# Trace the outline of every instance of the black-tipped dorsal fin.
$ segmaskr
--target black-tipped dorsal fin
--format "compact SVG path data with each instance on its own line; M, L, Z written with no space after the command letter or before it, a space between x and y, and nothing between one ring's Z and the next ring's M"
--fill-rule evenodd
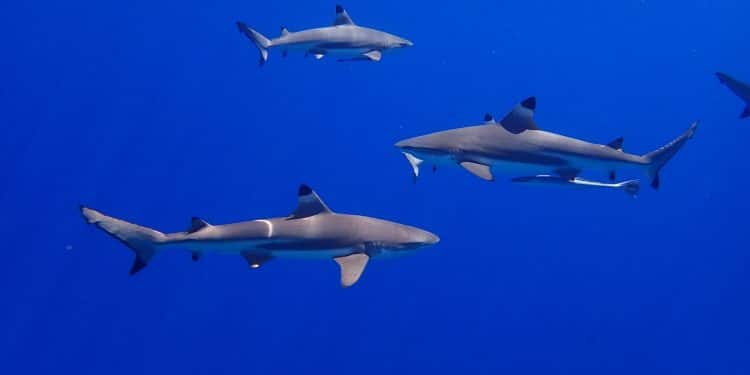
M536 107L536 97L529 97L523 101L502 119L499 124L512 133L517 134L527 130L539 130L533 118Z
M290 219L296 219L308 217L320 214L332 213L332 212L315 192L308 186L303 184L299 187L298 194L298 205L296 209L291 215Z
M187 231L189 233L194 233L205 228L210 226L210 224L204 220L197 217L193 217L192 219L191 217L191 222L190 226Z
M620 138L615 139L607 144L607 146L611 148L616 150L621 151L623 150L623 146L624 138L622 137L618 137Z
M290 33L288 29L284 26L281 26L280 31L280 36L282 37L286 36Z
M340 5L336 5L336 16L335 20L333 24L334 26L343 25L354 25L354 23L351 18L348 14L346 10Z
M483 118L486 124L496 124L494 117L490 113L486 113Z

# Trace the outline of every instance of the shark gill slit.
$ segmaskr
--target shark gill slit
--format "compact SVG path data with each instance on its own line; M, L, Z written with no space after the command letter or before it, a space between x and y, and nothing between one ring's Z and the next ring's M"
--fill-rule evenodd
M269 220L262 219L256 221L266 224L267 228L267 238L271 238L273 235L273 225Z

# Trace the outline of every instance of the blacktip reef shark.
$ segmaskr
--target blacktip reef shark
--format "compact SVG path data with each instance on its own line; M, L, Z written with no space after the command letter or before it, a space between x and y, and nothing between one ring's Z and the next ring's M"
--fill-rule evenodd
M528 182L599 188L620 188L631 194L637 191L632 181L616 184L598 183L577 178L582 171L599 170L609 173L610 180L614 181L616 177L615 171L625 167L635 167L645 170L651 180L651 186L656 189L660 184L659 173L662 168L693 135L698 123L693 123L683 134L661 148L641 156L622 152L623 138L618 138L606 145L596 144L541 130L533 119L537 99L530 97L517 106L498 123L489 115L485 115L485 123L479 125L447 130L400 141L394 145L400 149L410 163L415 178L419 176L419 166L425 162L433 163L433 169L438 165L458 165L474 175L488 181L494 181L494 172L507 172L520 175L515 182Z
M746 118L750 117L750 84L745 83L734 78L724 73L718 72L717 76L722 84L726 85L731 91L739 97L745 102L746 106L742 113L741 112L740 118Z
M290 32L283 26L280 37L273 39L269 39L241 22L237 22L238 29L251 40L258 49L260 54L259 65L263 65L268 59L269 48L278 48L282 50L282 56L286 56L289 50L299 50L304 51L306 56L311 55L318 59L331 55L340 57L338 61L380 61L384 52L395 49L413 46L411 41L382 31L356 25L346 11L341 5L336 5L336 15L333 26L310 29L297 32Z
M306 185L301 185L298 192L298 206L288 217L260 219L223 225L212 225L199 218L193 218L189 228L186 232L165 233L108 216L91 208L81 206L81 212L87 223L95 225L121 242L135 252L135 259L130 270L131 275L141 271L156 254L164 250L182 248L190 251L195 262L203 255L210 252L241 255L253 269L275 258L312 258L333 259L340 266L340 278L342 287L349 287L358 281L370 258L401 255L438 242L439 238L430 232L413 227L370 217L333 213L316 193Z

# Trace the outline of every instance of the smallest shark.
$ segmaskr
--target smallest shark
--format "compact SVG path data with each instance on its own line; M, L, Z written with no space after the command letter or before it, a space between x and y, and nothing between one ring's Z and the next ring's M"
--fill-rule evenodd
M304 51L305 55L311 55L319 60L328 55L337 56L339 61L380 61L383 52L395 49L414 46L411 41L379 30L359 26L354 23L346 11L341 5L336 5L336 17L332 26L304 30L297 32L291 32L282 26L280 37L273 39L269 39L258 32L250 28L244 22L237 22L238 29L258 48L260 55L259 65L263 65L268 59L268 51L272 48L278 48L282 50L282 56L286 56L289 50L299 50Z
M729 89L739 97L746 103L746 107L740 116L740 118L746 118L750 117L750 84L745 83L734 78L724 73L718 72L716 74L722 84L726 85Z

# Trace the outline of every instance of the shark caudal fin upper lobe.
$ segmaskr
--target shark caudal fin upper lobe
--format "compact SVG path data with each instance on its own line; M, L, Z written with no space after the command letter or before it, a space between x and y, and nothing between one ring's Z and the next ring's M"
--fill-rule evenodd
M659 172L667 163L684 145L694 134L699 123L694 122L688 129L675 139L669 143L643 156L649 162L648 169L648 174L651 181L651 186L655 189L659 189L660 183Z
M268 59L268 48L271 47L271 41L267 38L258 32L250 28L242 22L238 22L236 23L240 32L242 32L247 38L251 40L258 49L260 54L259 65L262 66Z
M166 237L163 233L152 229L134 224L108 216L96 210L81 205L81 212L87 223L95 225L134 251L135 255L135 259L130 271L130 276L143 269L156 252L156 245L165 241Z

